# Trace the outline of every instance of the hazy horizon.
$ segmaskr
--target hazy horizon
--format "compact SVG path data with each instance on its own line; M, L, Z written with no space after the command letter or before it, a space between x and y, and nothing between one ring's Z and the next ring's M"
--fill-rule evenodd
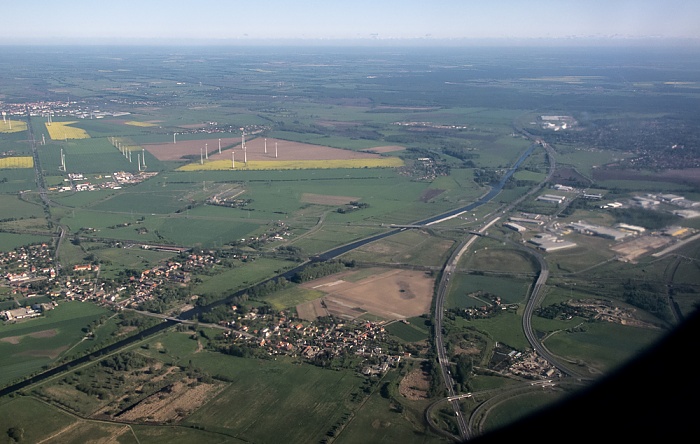
M429 3L417 0L357 1L350 3L333 0L309 0L302 2L271 0L255 2L201 0L195 3L174 0L166 4L152 0L124 0L118 3L98 3L85 0L67 0L56 4L38 0L3 4L3 25L0 29L0 45L91 44L225 44L229 45L272 44L358 44L379 46L389 44L450 45L488 44L493 45L532 44L577 44L591 42L606 44L668 43L697 45L700 41L700 3L675 0L626 0L612 1L534 0L530 2L503 0L483 4L470 1L444 0Z

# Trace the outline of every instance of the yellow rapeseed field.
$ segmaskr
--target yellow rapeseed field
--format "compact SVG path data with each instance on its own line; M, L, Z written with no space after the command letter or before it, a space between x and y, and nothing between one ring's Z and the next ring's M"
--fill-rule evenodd
M33 158L30 156L19 156L15 157L10 157L0 158L0 169L19 168L33 168Z
M128 121L124 123L127 125L128 125L140 127L151 127L156 126L156 124L148 122L130 121Z
M391 168L405 165L401 159L393 157L385 157L387 158L347 159L321 160L293 160L271 161L250 161L246 163L235 161L235 169L246 170L278 170L301 169L327 169L350 168ZM207 161L202 164L198 163L193 163L182 166L177 170L184 171L223 170L232 170L232 162L225 160L217 160L215 161Z
M27 130L27 126L26 122L22 121L12 120L6 119L4 122L0 122L0 133L12 133L19 132Z
M90 138L89 134L85 130L69 126L78 122L74 121L70 122L51 122L51 124L45 123L48 132L52 140L79 139L83 139Z

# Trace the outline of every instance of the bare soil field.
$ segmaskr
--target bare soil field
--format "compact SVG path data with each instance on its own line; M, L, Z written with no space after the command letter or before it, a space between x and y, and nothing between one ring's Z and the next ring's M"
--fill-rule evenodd
M296 307L298 317L305 320L312 321L316 320L316 318L330 315L322 298L317 300L311 301L301 304Z
M401 381L399 385L399 393L406 398L412 400L422 400L428 398L428 392L430 384L430 376L421 369L415 369L407 374Z
M22 338L26 336L34 338L48 338L56 336L57 332L55 329L46 330L30 333L26 335L16 336L7 337L0 339L0 342L4 342L16 345L20 342Z
M658 236L645 236L633 240L613 247L611 249L619 254L623 255L623 260L633 262L639 257L651 251L662 247L671 242L671 238Z
M308 193L304 193L301 198L301 202L307 203L311 203L321 205L326 205L333 206L344 205L349 203L353 201L357 201L361 198L356 197L340 196L325 195Z
M377 158L382 157L377 154L347 150L284 140L278 139L272 139L256 138L246 142L245 159L249 161L300 160L336 160ZM214 160L231 160L231 151L219 153L217 144L215 154L211 154L213 150L209 149L210 154L209 159ZM244 160L244 153L240 146L234 147L236 161ZM199 148L203 143L199 141L195 152L190 154L199 154ZM222 140L222 151L223 149L223 138Z
M428 202L432 199L436 197L446 191L447 190L441 189L426 189L419 198L420 201L424 202Z
M378 268L377 273L354 283L345 280L340 276L336 275L303 284L306 288L312 288L327 293L324 297L318 300L305 303L297 307L297 312L309 317L330 314L348 319L354 319L366 313L372 314L385 319L403 319L429 312L433 292L434 279L421 271L385 269Z
M211 399L227 385L222 383L214 384L205 384L201 383L193 387L189 386L197 380L191 379L184 379L174 383L165 390L150 396L116 418L121 421L150 422L159 423L181 420Z
M64 346L58 347L54 349L36 350L29 350L18 353L17 352L17 356L45 357L52 359L56 358L63 352L69 348L69 345Z
M185 160L182 156L200 156L200 150L204 150L206 145L206 149L210 154L215 152L218 156L218 139L205 140L189 140L177 141L177 143L153 144L146 144L142 146L160 161L178 161ZM226 138L221 140L222 151L240 144L241 138Z

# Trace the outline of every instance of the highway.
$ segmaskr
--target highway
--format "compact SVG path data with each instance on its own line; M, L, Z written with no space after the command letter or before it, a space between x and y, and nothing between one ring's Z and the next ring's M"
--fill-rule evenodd
M468 250L475 240L490 227L501 218L497 217L485 224L478 230L479 234L474 234L460 243L446 263L436 294L434 309L435 314L434 327L435 336L434 341L441 372L445 385L448 401L452 405L459 430L461 440L466 441L471 437L471 433L460 407L459 400L462 398L455 393L454 386L455 384L449 369L450 365L449 361L446 355L446 349L444 345L442 332L443 326L444 306L444 302L449 286L449 280L456 268L458 263L464 252Z
M434 308L435 316L434 340L437 355L447 395L447 401L451 404L454 411L461 441L468 441L472 436L472 431L463 415L459 402L460 396L455 393L453 380L449 368L450 364L446 355L446 350L443 339L443 328L444 302L449 286L449 281L461 257L478 237L486 235L488 228L498 221L501 215L492 219L469 237L460 243L446 263L437 291ZM566 367L555 357L538 341L531 324L532 314L544 296L543 290L549 275L548 266L542 255L527 248L516 245L517 249L523 249L528 254L535 256L540 268L539 274L528 299L523 316L523 329L529 343L538 354L560 370L563 374L571 376L580 376ZM549 163L548 173L544 180L522 197L500 210L501 214L505 214L513 208L520 202L538 191L552 176L556 167L553 150L542 140L537 139L524 131L518 130L534 142L527 154L532 152L535 146L540 145L546 150ZM457 213L453 213L441 218L432 218L426 225L437 223L450 218ZM508 178L525 158L521 157L507 174ZM496 192L487 194L488 200L492 199L502 189L501 185ZM505 183L507 178L500 183Z

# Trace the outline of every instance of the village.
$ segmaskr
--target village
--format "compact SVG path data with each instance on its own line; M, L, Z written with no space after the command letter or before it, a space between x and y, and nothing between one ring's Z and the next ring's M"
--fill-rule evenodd
M107 306L115 310L132 309L142 311L147 302L154 300L155 295L168 289L181 288L191 280L191 273L209 268L223 261L212 252L183 253L180 260L170 260L126 278L120 283L98 280L99 265L83 264L72 266L72 272L58 274L53 266L51 250L47 243L0 253L0 267L5 284L11 288L13 298L19 296L27 298L49 296L51 303L38 303L1 311L0 317L7 322L15 322L41 316L45 311L56 308L61 300L89 301ZM235 305L226 308L225 319L215 323L224 331L220 337L226 345L224 352L246 348L256 355L281 355L298 356L318 365L326 365L339 356L353 355L368 360L361 370L367 376L383 373L400 361L402 355L389 355L386 350L388 336L382 324L368 321L340 323L330 320L316 322L302 321L285 312L274 313L266 307L246 307ZM176 311L185 310L193 307L187 303ZM196 302L197 297L193 296L186 302Z

